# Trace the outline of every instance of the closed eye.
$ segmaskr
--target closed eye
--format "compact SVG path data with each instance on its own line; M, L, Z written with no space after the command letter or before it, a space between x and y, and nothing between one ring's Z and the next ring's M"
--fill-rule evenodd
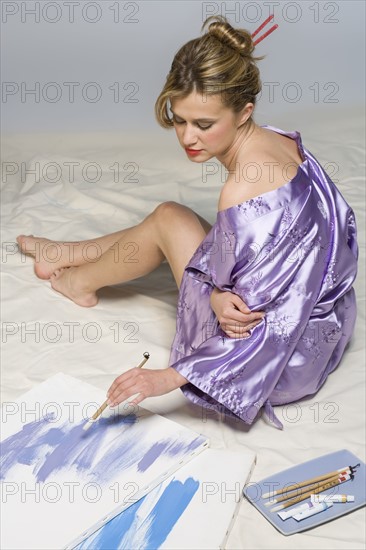
M197 123L196 122L197 127L201 129L202 130L207 130L212 127L213 124L204 125Z
M182 119L179 119L175 116L173 116L173 122L177 124L182 124L186 122Z
M200 123L195 123L198 128L204 131L205 130L207 130L212 127L212 124L206 125L198 124ZM175 116L173 116L173 122L178 125L186 123L186 121Z

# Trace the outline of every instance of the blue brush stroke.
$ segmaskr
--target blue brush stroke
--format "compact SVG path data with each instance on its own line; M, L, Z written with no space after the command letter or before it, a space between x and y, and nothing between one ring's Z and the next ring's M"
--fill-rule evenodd
M17 464L33 466L33 472L37 482L44 482L54 473L75 466L79 472L87 473L101 481L109 481L114 475L116 468L133 463L136 459L136 451L142 450L134 447L130 437L125 443L120 431L108 445L107 449L114 455L118 454L119 460L114 461L113 468L106 471L103 456L99 461L95 459L96 454L106 438L108 427L117 426L123 428L123 435L126 436L131 425L137 421L137 417L134 415L105 418L100 419L99 422L86 431L82 429L85 422L81 422L73 427L69 423L57 428L52 425L53 416L49 415L44 418L27 424L18 432L1 442L0 473L0 479L5 479L11 468ZM93 472L90 474L90 469L93 464ZM117 447L119 452L115 453Z
M157 458L162 454L167 454L171 456L189 452L194 450L202 442L202 438L200 435L187 445L187 442L178 441L169 439L164 440L154 444L152 446L144 455L142 459L139 461L138 466L139 471L146 471Z
M27 424L18 432L1 442L0 471L0 479L5 479L12 468L18 464L33 467L33 473L37 482L44 482L59 471L68 471L72 468L76 468L77 472L99 483L106 483L113 479L118 471L134 466L141 472L146 471L161 455L170 456L183 455L192 451L203 443L204 437L198 436L193 440L179 441L167 438L156 444L146 443L144 426L138 424L138 417L131 415L126 416L120 415L101 419L86 431L82 430L84 422L74 425L68 423L54 428L54 416L50 415L41 419Z
M173 479L167 486L155 504L155 491L144 497L117 516L75 548L75 550L131 550L130 542L132 537L139 541L138 550L156 550L161 547L191 501L199 486L199 482L190 477L183 482ZM143 518L138 518L138 512L141 506L150 500L152 507L148 515ZM151 524L142 543L140 531L145 532L146 523Z
M172 481L165 490L157 503L151 512L152 520L151 530L149 531L147 544L146 548L156 549L160 547L167 537L176 523L187 507L193 497L199 486L199 482L192 478L188 478L183 485L178 481Z

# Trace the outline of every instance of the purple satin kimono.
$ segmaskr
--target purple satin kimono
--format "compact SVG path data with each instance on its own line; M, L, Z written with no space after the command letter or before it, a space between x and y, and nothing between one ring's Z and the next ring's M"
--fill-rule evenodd
M352 335L356 317L355 295L352 285L356 275L358 251L354 213L313 155L303 147L299 132L286 132L267 125L268 129L296 140L303 161L293 179L281 187L219 212L215 223L185 268L179 295L176 333L172 346L169 364L190 381L180 389L190 400L204 407L217 410L251 424L262 407L277 427L283 427L273 414L272 405L289 403L317 392L328 376L337 366ZM250 309L265 312L265 318L252 330L250 338L230 338L222 330L210 305L210 296L214 287L234 293L243 299Z

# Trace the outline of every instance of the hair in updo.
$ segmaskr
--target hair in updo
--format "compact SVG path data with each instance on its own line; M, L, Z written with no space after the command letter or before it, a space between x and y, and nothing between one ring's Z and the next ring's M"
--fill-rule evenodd
M243 29L235 29L228 23L227 19L221 16L211 16L204 23L201 30L208 26L204 35L190 41L180 48L175 56L164 87L157 100L155 106L156 118L162 127L169 128L173 126L173 122L169 112L169 101L175 98L184 98L194 91L206 95L220 94L224 105L230 108L235 112L239 112L249 103L256 104L256 96L261 90L260 74L255 62L265 57L253 57L254 46L251 34Z

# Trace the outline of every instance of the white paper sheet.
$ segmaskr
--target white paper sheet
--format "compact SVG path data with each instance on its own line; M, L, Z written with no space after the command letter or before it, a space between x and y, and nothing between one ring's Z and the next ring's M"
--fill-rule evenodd
M58 374L27 393L23 398L12 404L4 403L1 424L3 428L1 448L1 532L2 548L46 550L72 547L152 489L209 445L206 438L176 423L141 408L117 411L112 409L84 432L85 421L105 398L101 391L72 377Z
M245 449L235 452L226 450L208 449L158 486L145 497L115 518L81 544L76 550L129 550L133 548L146 549L150 548L172 550L197 550L197 548L211 550L224 548L242 498L242 489L254 465L255 454Z

